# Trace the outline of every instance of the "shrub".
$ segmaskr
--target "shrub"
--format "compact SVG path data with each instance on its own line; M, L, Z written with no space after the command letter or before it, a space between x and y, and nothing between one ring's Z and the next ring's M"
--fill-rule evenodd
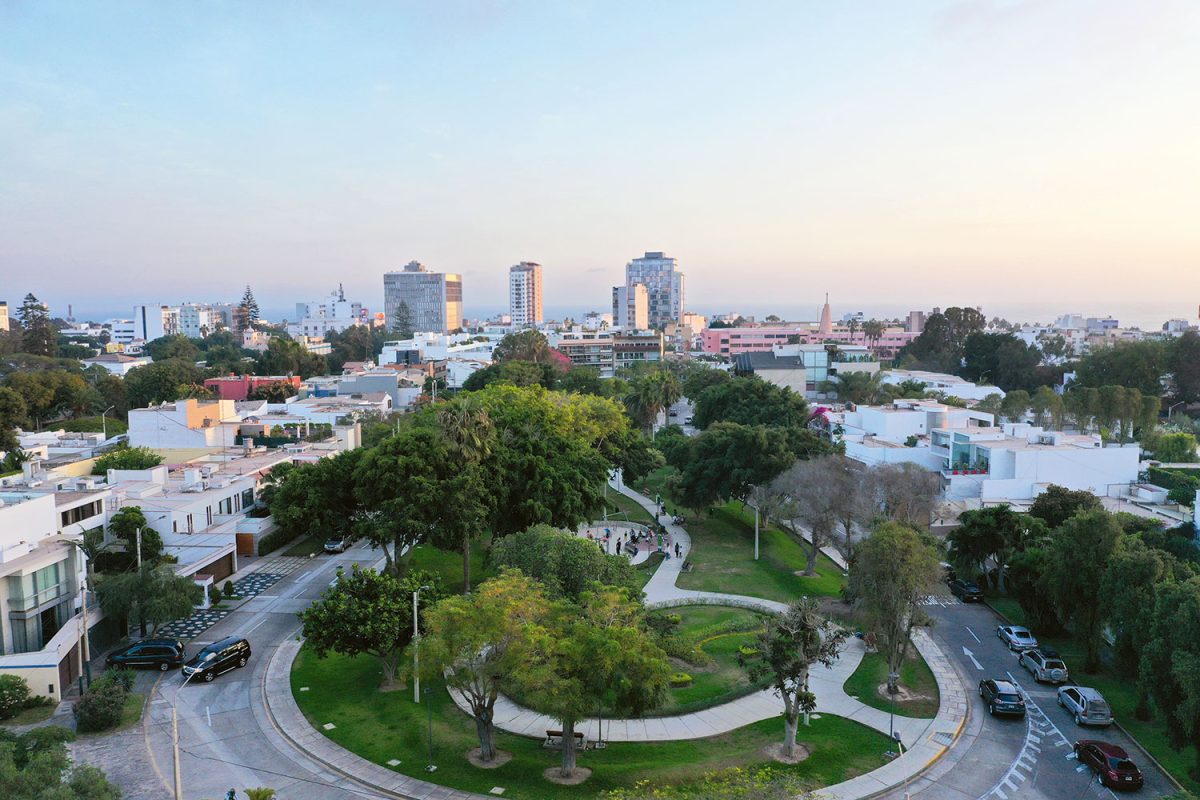
M301 532L300 530L289 530L282 528L275 528L277 529L267 534L260 539L258 543L258 555L262 556L274 551L291 542L298 538Z
M95 461L92 471L93 475L105 475L109 469L128 470L137 470L148 469L160 464L163 459L148 448L123 446L101 456Z
M227 579L223 586L223 593L225 597L233 597L235 593L233 582Z
M214 583L214 584L209 587L209 596L212 604L216 605L220 603L223 597L221 587Z
M136 674L132 669L119 667L108 669L105 673L92 682L92 686L99 684L103 685L112 684L118 685L126 691L131 691L136 679Z
M671 687L676 688L686 687L692 685L693 679L691 675L683 672L679 672L671 674L669 681Z
M128 692L118 680L102 680L94 681L91 687L81 698L76 705L77 728L81 732L93 732L111 729L119 724Z
M29 704L31 692L25 679L15 675L0 675L0 719L10 719L20 710Z

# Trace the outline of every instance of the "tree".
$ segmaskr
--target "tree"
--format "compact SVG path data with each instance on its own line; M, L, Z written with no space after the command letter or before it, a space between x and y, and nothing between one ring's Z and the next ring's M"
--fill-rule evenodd
M790 466L795 460L785 437L779 429L760 425L751 427L729 422L718 422L674 450L672 464L680 470L678 501L689 508L703 508L732 498L745 499L751 486L768 483Z
M625 557L603 553L593 542L569 532L544 525L536 525L525 531L509 535L493 543L490 553L491 563L502 569L514 569L538 581L544 586L546 595L553 599L564 598L577 603L589 587L596 583L624 588L634 593L639 587L636 571Z
M694 400L708 387L733 380L731 374L723 369L718 369L704 363L691 363L685 370L681 379L681 387L683 395Z
M267 349L258 356L256 372L261 375L299 375L302 379L326 373L327 366L324 357L311 352L298 342L292 339L277 336L270 339Z
M744 425L766 425L788 428L803 428L808 424L809 412L808 405L802 396L785 387L777 387L755 376L736 378L713 385L702 391L698 397L691 398L694 404L694 421L697 428L703 429L718 421L735 422Z
M474 718L480 743L480 760L488 764L496 758L494 708L501 686L512 681L532 658L533 646L544 633L543 627L549 607L541 585L515 570L506 570L498 577L483 583L473 595L447 597L425 612L429 634L421 640L422 665L432 676L444 678L449 688L467 703Z
M570 368L559 379L556 388L561 391L602 396L609 396L605 389L605 383L600 377L598 368L578 366Z
M1026 344L1010 333L986 333L980 330L970 333L964 343L963 365L958 372L962 377L975 382L988 381L1007 391L1018 389L1032 391L1039 383L1038 367L1043 356L1036 346Z
M1012 556L1028 547L1044 542L1048 535L1048 529L1041 519L1025 514L1017 514L1006 503L997 506L965 511L959 516L960 525L947 533L948 556L960 575L971 577L982 575L986 580L989 573L988 562L995 565L996 586L1002 593L1007 593L1006 580L1007 564Z
M294 534L309 533L322 538L366 535L362 529L367 523L367 510L359 498L357 469L360 462L369 450L356 449L325 458L314 463L298 465L278 465L268 474L261 500L270 508L272 518L281 530Z
M156 562L162 557L163 541L158 532L149 526L140 506L126 506L113 514L109 521L109 531L123 541L127 552L136 556L139 530L141 542L141 558L143 562Z
M451 520L446 518L438 529L444 537L452 540L463 556L464 593L470 592L470 543L482 534L487 515L485 476L481 466L484 459L491 454L495 435L491 419L486 409L475 397L468 395L441 405L436 412L437 423L453 454L459 459L461 469L449 491L452 502L451 509L458 512L452 516L454 524L447 524Z
M930 624L922 602L940 581L942 573L938 551L927 537L904 525L889 521L876 526L871 535L859 545L857 559L849 575L849 591L865 614L868 629L877 634L880 649L889 666L888 691L896 694L899 671L907 656L913 628Z
M1197 762L1189 774L1194 780L1200 773L1200 576L1179 583L1165 582L1160 585L1155 607L1150 640L1143 654L1141 667L1142 681L1148 688L1156 706L1164 715L1171 745L1178 751L1190 744L1197 749Z
M65 743L74 740L74 734L66 728L55 726L36 728L20 735L4 730L0 731L0 796L8 800L120 800L122 793L119 787L110 782L101 770L90 766L80 765L72 766Z
M5 385L20 395L25 404L27 416L37 422L69 415L79 416L95 406L99 399L97 394L77 371L49 367L44 369L18 371L9 374L5 380Z
M1147 339L1134 342L1118 342L1111 345L1092 348L1076 365L1075 384L1086 387L1120 386L1137 389L1144 395L1160 396L1162 392L1162 379L1168 370L1168 350L1166 344L1157 340Z
M1130 537L1122 548L1105 567L1100 586L1100 594L1104 599L1108 624L1115 637L1113 651L1118 672L1128 680L1137 681L1142 654L1150 643L1159 586L1163 581L1174 578L1174 561L1170 556L1147 545L1140 538ZM1149 691L1143 682L1138 682L1139 695L1136 713L1139 719L1147 719L1149 715Z
M644 626L641 605L629 599L626 590L602 586L581 595L579 606L566 602L555 603L546 625L546 633L537 639L532 660L519 678L536 705L559 719L563 733L561 775L570 777L576 765L575 723L602 706L615 716L638 716L660 704L664 698L671 670L667 657Z
M1065 405L1062 397L1048 386L1040 386L1030 400L1030 407L1033 414L1033 424L1053 430L1062 430L1065 419Z
M1006 573L1008 590L1017 600L1034 630L1051 633L1061 630L1056 607L1051 590L1047 585L1046 577L1051 557L1048 543L1031 545L1016 553L1008 560Z
M293 384L287 381L276 381L258 385L247 394L247 400L264 400L270 403L284 403L287 399L295 396L297 391Z
M821 547L830 539L839 521L840 509L837 495L841 487L833 478L833 472L841 467L826 459L817 459L810 461L797 461L772 483L772 489L786 498L776 511L775 516L805 551L806 562L804 576L815 576ZM807 546L795 521L799 521L808 527L809 539Z
M174 358L131 369L126 375L125 381L130 407L141 408L178 399L180 387L203 383L204 374L194 363L181 359Z
M1083 490L1070 490L1058 485L1051 485L1037 497L1029 510L1030 515L1042 519L1050 529L1056 529L1069 519L1080 513L1100 510L1102 506L1099 499L1090 492Z
M324 658L330 651L351 657L364 654L378 658L383 671L382 688L387 689L395 685L396 672L405 649L411 641L413 632L412 593L420 589L418 609L426 608L444 596L438 575L419 570L402 577L360 568L357 564L334 585L326 589L319 600L301 614L304 638L319 658Z
M414 325L412 312L406 301L401 300L396 307L392 322L391 329L400 339L411 339L414 335Z
M921 334L906 345L898 354L901 359L906 357L921 366L935 371L957 373L960 369L967 338L974 332L982 331L987 321L980 312L971 308L949 307L942 313L930 314Z
M876 347L885 330L885 326L883 322L875 319L864 321L862 327L865 338L869 347Z
M17 313L23 331L22 346L25 353L44 356L54 356L56 351L57 333L49 315L49 308L30 292L25 297Z
M1173 433L1161 433L1153 436L1143 443L1152 451L1156 460L1168 463L1189 463L1197 461L1197 437L1191 433L1175 432Z
M181 334L172 334L155 339L147 343L144 348L147 355L155 362L159 362L171 359L179 359L193 363L200 359L201 351L195 341Z
M1045 581L1050 588L1061 619L1072 624L1075 634L1086 645L1084 670L1090 673L1099 670L1103 626L1106 618L1106 603L1101 591L1105 570L1109 562L1122 551L1124 532L1112 515L1101 509L1077 513L1055 530L1050 543L1050 557Z
M27 408L24 400L21 395L11 388L0 385L0 450L5 452L17 449L19 445L15 430L27 421Z
M537 364L532 362L512 360L503 362L497 362L474 372L463 382L462 390L469 392L478 391L493 383L503 382L522 387L539 385L549 389L554 387L557 381L557 369L550 363Z
M636 377L632 383L632 389L625 401L631 417L642 426L648 436L652 433L654 425L661 413L675 403L683 394L677 378L668 370L658 370Z
M848 632L820 615L818 601L805 597L790 603L786 611L767 620L763 631L758 634L756 645L752 653L740 652L738 661L746 670L752 683L768 678L776 696L783 700L785 725L784 756L789 759L794 758L798 723L801 712L807 714L816 709L816 697L808 688L809 671L815 663L831 668L842 650Z
M146 447L138 447L120 446L96 459L92 469L92 475L106 475L109 470L143 470L150 469L162 463L163 457Z
M838 400L858 404L877 404L889 395L888 388L882 381L881 373L855 372L836 375L832 380L826 381L823 387L824 391L831 391L835 393Z
M508 334L498 343L492 354L493 360L497 362L512 361L523 361L533 363L548 363L551 358L551 349L544 334L534 329L528 329Z
M203 590L191 578L175 575L170 566L144 562L141 570L99 576L97 588L97 597L106 615L127 618L137 623L143 636L154 631L162 623L190 615L194 607L203 601Z
M928 528L936 501L941 495L940 477L935 473L928 472L916 464L907 462L898 464L886 464L873 469L871 475L878 508L886 518L917 528Z
M245 310L246 318L248 322L251 326L259 321L260 317L260 310L250 286L247 284L239 306Z
M1173 396L1178 402L1193 403L1200 401L1200 335L1193 331L1187 331L1177 338L1171 346L1167 362L1167 367L1171 374L1174 389Z
M1030 406L1031 399L1029 393L1024 390L1009 391L1002 400L1000 406L1002 416L1009 422L1018 422L1022 421Z

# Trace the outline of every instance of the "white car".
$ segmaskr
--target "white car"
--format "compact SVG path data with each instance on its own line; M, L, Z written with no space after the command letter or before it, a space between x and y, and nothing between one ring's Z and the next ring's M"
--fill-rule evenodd
M1029 629L1022 626L1010 625L999 625L996 634L1007 646L1011 651L1020 652L1038 647L1038 642Z

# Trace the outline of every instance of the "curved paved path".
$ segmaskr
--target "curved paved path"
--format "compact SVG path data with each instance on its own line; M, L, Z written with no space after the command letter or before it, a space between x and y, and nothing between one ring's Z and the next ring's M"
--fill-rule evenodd
M706 738L781 715L781 702L771 689L765 689L712 708L676 716L605 720L591 718L578 722L576 728L591 740L601 738L606 741L664 741ZM828 713L852 719L885 734L897 731L905 745L920 741L936 720L894 716L869 706L846 694L842 686L860 664L866 648L861 640L852 638L835 664L829 668L816 666L810 674L810 688L817 697L817 713ZM785 610L786 604L747 596L679 589L675 584L691 548L691 537L681 525L666 522L671 544L680 544L682 557L665 559L645 587L646 602L649 607L666 607L693 604L735 605L777 614ZM558 719L521 706L501 695L495 707L494 720L498 728L521 736L544 737L545 731L560 728ZM624 485L610 484L623 494L639 503L652 515L655 511L654 502ZM470 706L452 691L453 700L468 714ZM922 650L935 649L926 637Z

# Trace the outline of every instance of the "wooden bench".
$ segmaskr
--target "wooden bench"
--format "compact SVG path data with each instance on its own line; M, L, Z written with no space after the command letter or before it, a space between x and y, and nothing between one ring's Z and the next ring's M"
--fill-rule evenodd
M560 730L546 730L546 737L543 747L561 747L563 743L563 732ZM586 748L586 737L581 731L574 731L573 736L577 748L582 749Z
M683 572L689 572L689 573L693 571L694 567L693 563L689 561L685 561L681 568Z

